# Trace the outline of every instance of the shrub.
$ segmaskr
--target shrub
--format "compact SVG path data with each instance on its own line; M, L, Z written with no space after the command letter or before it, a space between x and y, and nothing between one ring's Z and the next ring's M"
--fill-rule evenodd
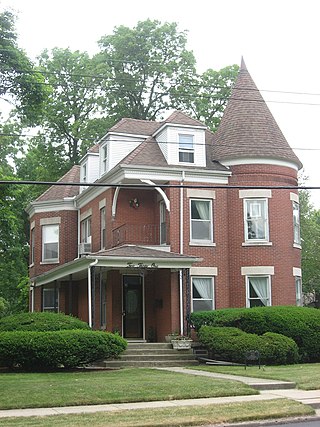
M113 334L109 332L85 330L64 330L60 331L40 332L28 331L6 332L0 332L0 364L12 368L20 368L33 371L54 369L62 367L67 368L73 368L83 366L98 360L114 357L118 357L125 349L127 344L125 340L117 334Z
M298 346L299 350L299 354L302 362L320 362L320 310L312 308L289 306L275 306L273 307L265 307L229 309L225 309L206 312L195 312L191 314L191 322L198 331L202 325L221 326L236 327L246 332L261 335L267 332L272 332L284 335L294 340Z
M87 323L75 317L61 313L43 312L34 312L32 313L22 313L5 317L0 320L0 331L54 331L63 330L86 329L90 329Z
M266 333L261 336L244 332L237 328L231 327L220 327L202 326L198 332L199 339L208 349L214 359L232 362L245 363L245 352L252 350L259 350L261 363L272 365L296 363L298 360L298 348L295 342L291 339L283 335L272 333Z

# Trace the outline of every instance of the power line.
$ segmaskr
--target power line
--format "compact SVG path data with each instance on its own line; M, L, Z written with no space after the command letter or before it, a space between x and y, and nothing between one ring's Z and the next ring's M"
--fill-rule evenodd
M318 148L294 147L272 147L279 152L279 150L286 151L290 150L304 151L320 151L320 147ZM17 138L22 137L31 138L35 138L43 135L22 134L4 133L0 133L0 137L13 137ZM143 143L152 144L159 144L180 145L179 141L163 141L159 142L152 140L147 139L137 144L140 145ZM191 145L196 146L206 146L214 148L225 147L229 147L229 144L218 144L214 145L214 143L197 143L195 142ZM88 137L84 138L78 138L82 143L87 142L95 141L99 141L103 138L95 137L97 138L91 138ZM255 146L248 144L242 144L243 148L247 148L249 149L256 148ZM123 139L113 139L109 142L123 142ZM259 146L259 150L263 151L263 147ZM266 150L270 150L270 146L266 146ZM152 138L150 136L146 138Z
M0 180L0 185L39 185L62 186L70 186L93 187L109 187L116 188L116 187L129 189L134 188L146 189L155 188L175 188L182 189L180 188L213 189L263 189L286 190L320 190L320 186L294 186L286 185L274 186L266 185L268 186L258 185L211 185L171 184L156 184L152 185L140 184L125 184L103 183L96 182L92 183L85 182L63 182L59 181L55 182L49 181L37 181L15 180Z

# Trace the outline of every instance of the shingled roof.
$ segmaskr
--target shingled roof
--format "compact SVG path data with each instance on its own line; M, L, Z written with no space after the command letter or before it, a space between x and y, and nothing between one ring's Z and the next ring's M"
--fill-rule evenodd
M214 136L212 154L214 160L222 161L227 160L245 158L267 158L287 161L295 163L301 169L302 164L289 145L269 109L248 71L243 59L242 61L240 71L223 116L219 126Z
M47 189L44 193L37 198L36 201L53 201L62 200L65 198L73 197L79 194L79 186L69 185L53 185ZM80 166L75 165L63 176L56 182L77 183L80 181Z
M150 136L160 127L162 123L153 121L143 120L128 118L123 118L117 123L112 127L110 128L108 132L126 133L136 135L141 135Z

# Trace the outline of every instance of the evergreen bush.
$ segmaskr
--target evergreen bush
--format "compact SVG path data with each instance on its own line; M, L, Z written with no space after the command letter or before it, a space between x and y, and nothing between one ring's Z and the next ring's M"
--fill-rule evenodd
M66 315L62 313L44 312L34 312L30 313L21 313L5 317L0 320L0 331L43 331L41 332L50 331L69 330L80 329L90 329L87 323L82 321L79 319L70 315Z
M126 341L118 335L102 331L80 330L63 330L59 331L40 332L30 331L0 332L0 365L12 368L20 368L31 371L48 370L60 368L74 368L84 366L98 360L118 357L125 349L127 345Z
M231 327L222 327L202 326L198 332L199 339L207 348L212 358L216 360L226 361L240 363L245 363L245 356L246 352L254 350L259 351L261 363L271 365L290 364L295 363L299 360L298 348L294 340L283 335L274 333L266 333L260 336L256 334L251 334L244 332L237 328Z
M225 309L202 312L195 312L191 314L191 322L198 332L202 325L236 327L246 332L261 335L267 332L271 332L281 334L293 339L298 346L300 358L301 362L320 362L320 310L313 308L290 306L274 306L272 307L264 307Z

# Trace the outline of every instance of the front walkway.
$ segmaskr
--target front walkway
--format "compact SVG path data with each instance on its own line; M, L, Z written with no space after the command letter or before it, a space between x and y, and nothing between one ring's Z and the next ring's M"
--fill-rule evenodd
M201 405L207 405L268 400L286 398L298 401L302 403L311 405L315 408L320 408L320 390L305 391L303 390L293 389L294 383L278 381L266 379L261 379L207 372L177 367L169 368L155 368L179 372L190 375L200 375L215 378L220 378L240 381L262 391L257 395L224 397L161 401L98 405L77 406L44 408L0 410L0 418L11 417L20 417L43 416L69 414L91 413L100 412L110 412L124 410L147 409L171 407L177 407ZM316 409L316 415L308 418L320 421L320 409ZM260 425L263 421L259 421Z

